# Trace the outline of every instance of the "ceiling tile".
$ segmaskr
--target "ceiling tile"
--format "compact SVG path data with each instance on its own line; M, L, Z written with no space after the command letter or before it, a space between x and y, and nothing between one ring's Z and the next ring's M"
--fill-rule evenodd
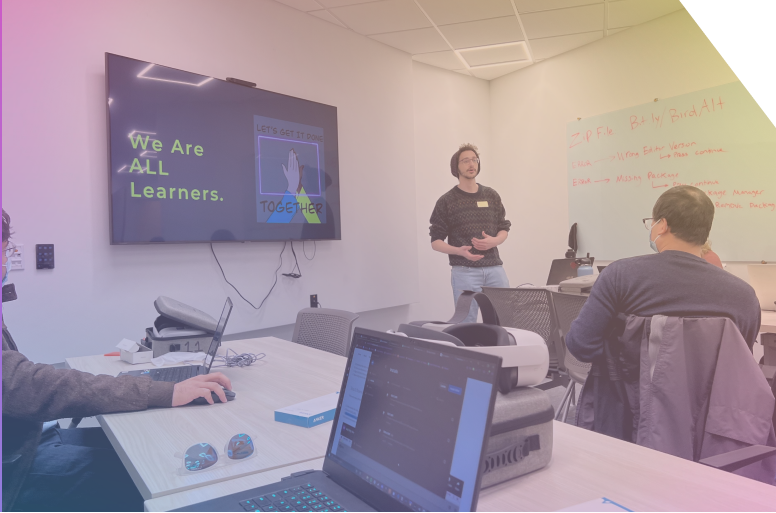
M591 42L603 38L603 31L597 31L588 33L560 36L547 38L535 39L530 40L530 43L534 58L539 59L545 59L563 53Z
M524 62L508 63L486 66L482 66L470 69L471 72L475 77L487 80L491 80L526 67L532 64L529 60Z
M429 27L433 26L428 20L413 0L384 0L380 1L335 8L330 9L331 13L356 32L366 35L401 31Z
M611 28L616 28L637 25L665 15L684 8L679 0L624 0L616 2L609 3L609 15L608 26Z
M325 7L328 8L340 7L345 6L366 3L377 1L378 0L316 0Z
M510 16L457 24L441 26L438 27L453 47L457 49L519 41L525 40L517 19L514 15Z
M604 3L604 0L515 0L515 5L517 8L519 13L524 13L557 9L587 5L599 3Z
M510 0L419 0L420 4L436 25L445 25L470 21L507 16L515 13Z
M463 69L466 67L452 50L414 55L413 60L439 67L451 70L456 70Z
M522 15L521 17L528 39L548 37L603 30L604 4L597 4L588 6L531 13Z
M631 27L619 27L621 28L612 29L608 29L607 31L607 35L610 36L616 33L621 32Z
M275 0L280 3L284 4L299 10L304 11L319 10L323 7L315 0Z
M371 38L388 45L412 54L435 52L449 49L449 46L434 28L415 29L414 30L388 33L370 36Z
M308 14L310 14L324 20L342 27L348 28L338 20L330 13L326 10L320 10L318 11L308 11Z
M475 66L486 65L509 62L529 60L530 57L525 44L521 42L466 49L459 52L470 66Z

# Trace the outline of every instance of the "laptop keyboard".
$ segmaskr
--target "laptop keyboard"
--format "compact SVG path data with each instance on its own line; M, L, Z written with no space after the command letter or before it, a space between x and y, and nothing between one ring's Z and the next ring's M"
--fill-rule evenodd
M304 485L257 497L239 502L245 511L280 512L345 512L345 510L325 493L321 491L311 484L308 483Z
M150 373L153 381L173 382L177 383L198 375L201 366L197 365L198 366L182 366L156 369Z

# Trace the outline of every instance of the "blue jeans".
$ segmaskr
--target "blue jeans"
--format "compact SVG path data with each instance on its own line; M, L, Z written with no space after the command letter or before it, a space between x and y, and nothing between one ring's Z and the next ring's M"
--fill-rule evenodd
M87 428L65 429L53 427L43 433L31 470L25 480L14 507L16 511L144 511L143 498L101 428Z
M483 287L498 287L505 288L509 287L509 282L506 274L502 266L474 267L456 266L452 266L451 280L454 296L454 300L456 304L460 295L464 290L468 290L476 292L481 292ZM463 322L477 322L478 308L477 303L473 301L469 313Z

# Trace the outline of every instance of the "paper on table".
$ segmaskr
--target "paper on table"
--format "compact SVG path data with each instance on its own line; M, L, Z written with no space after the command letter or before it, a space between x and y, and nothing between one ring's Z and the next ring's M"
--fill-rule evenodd
M138 351L140 347L138 343L128 339L124 338L118 343L116 347L122 350L128 351L133 353Z
M174 364L186 362L203 362L207 353L197 352L170 352L156 358L153 358L151 361L155 366L160 367L166 364Z
M598 499L593 500L562 509L557 511L580 512L629 512L634 511L607 498L603 497Z

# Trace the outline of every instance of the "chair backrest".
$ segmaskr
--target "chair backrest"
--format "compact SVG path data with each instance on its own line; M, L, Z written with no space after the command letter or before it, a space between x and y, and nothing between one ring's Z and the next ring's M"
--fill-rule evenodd
M623 333L606 342L605 351L612 355L596 375L601 382L599 386L585 388L610 397L601 402L616 401L615 387L621 389L626 402L624 408L619 409L608 406L594 413L609 422L621 422L636 429L633 433L623 432L624 437L644 446L694 461L742 447L751 445L751 440L764 439L771 426L760 421L763 417L771 421L773 412L767 408L773 393L751 354L745 340L732 320L719 317L689 318L657 316L641 317L631 315L625 319ZM724 436L706 436L706 425L712 425L711 435L724 430ZM579 404L593 404L581 396ZM634 415L639 421L634 425L628 415ZM736 416L727 414L735 404ZM628 375L637 376L638 380L627 380ZM643 415L645 407L650 414ZM650 366L643 370L642 363ZM714 410L709 409L714 400Z
M558 357L563 364L559 367L567 372L575 381L580 382L584 381L590 368L590 364L583 363L576 359L567 350L565 342L565 337L569 330L572 322L577 318L588 296L575 295L555 292L551 292L553 309L559 332L559 337L561 341L560 348L564 353Z
M294 330L292 341L300 344L347 357L349 349L353 324L359 316L353 313L341 310L320 308L307 308L299 311Z
M501 326L526 330L539 334L545 341L550 352L551 368L558 368L561 364L560 359L563 353L559 351L560 341L551 303L549 291L543 288L503 288L483 287L483 293L491 300L498 316Z

